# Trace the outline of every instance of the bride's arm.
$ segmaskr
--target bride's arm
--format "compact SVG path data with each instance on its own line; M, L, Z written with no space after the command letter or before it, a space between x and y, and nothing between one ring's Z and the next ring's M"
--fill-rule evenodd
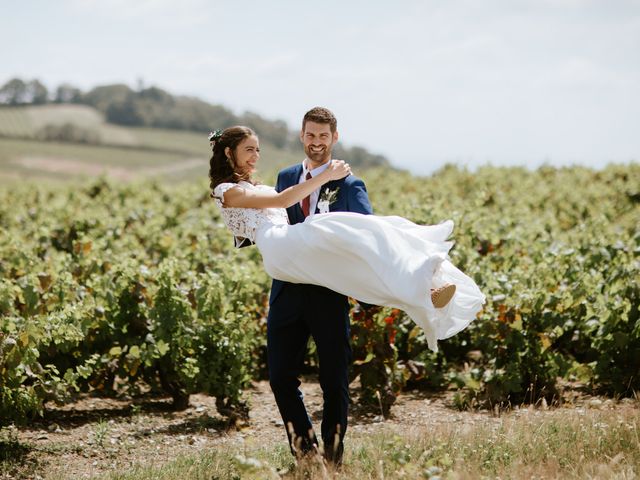
M224 193L224 199L223 203L225 207L238 208L286 208L299 202L326 183L330 181L340 179L350 174L350 166L343 161L339 160L332 160L330 164L324 172L306 181L286 189L279 193L272 191L246 190L240 187L231 188Z

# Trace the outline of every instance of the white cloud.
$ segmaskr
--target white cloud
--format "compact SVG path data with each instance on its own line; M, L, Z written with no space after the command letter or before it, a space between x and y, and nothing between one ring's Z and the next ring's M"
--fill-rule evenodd
M185 53L173 52L162 58L157 64L167 65L180 74L198 74L205 75L214 73L222 75L240 75L255 76L281 72L297 64L298 56L295 52L283 52L270 56L250 58L243 57L239 58L229 54L221 53L210 53L205 49L200 52L191 52Z
M125 0L67 0L70 7L78 13L102 17L113 20L139 21L141 25L153 24L157 27L167 26L173 28L178 24L184 27L191 27L205 24L208 10L212 8L212 3L201 0L181 0L177 2L173 0L137 0L133 1Z
M619 73L591 59L582 57L572 57L563 61L556 69L546 72L538 78L538 82L543 85L554 85L560 87L579 87L616 88L627 87L637 83L638 79L631 76Z

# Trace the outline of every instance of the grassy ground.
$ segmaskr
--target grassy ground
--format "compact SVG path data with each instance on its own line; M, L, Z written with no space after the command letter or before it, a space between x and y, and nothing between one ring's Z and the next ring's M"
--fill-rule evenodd
M239 429L232 428L215 412L215 399L202 395L193 396L188 411L174 413L168 409L168 400L152 399L141 401L87 398L75 404L50 409L45 418L25 427L6 429L0 435L0 478L43 478L59 480L82 478L98 478L102 480L193 479L401 479L496 479L636 479L640 473L640 401L631 399L616 400L580 394L566 397L565 404L556 408L521 407L506 413L483 411L459 411L453 408L450 393L407 392L393 405L391 418L385 420L375 411L351 410L344 466L336 472L313 457L296 466L286 444L283 427L267 382L258 382L248 394L252 406L250 423ZM317 427L322 414L322 393L316 381L307 379L302 387L311 418Z
M400 431L391 427L374 435L358 435L351 438L343 468L338 471L325 467L319 459L310 459L295 467L286 448L282 446L262 447L258 446L211 451L201 455L186 457L159 467L140 467L126 473L114 473L105 477L111 480L237 478L257 479L270 478L342 478L346 479L445 478L471 479L484 478L509 478L520 479L543 478L565 479L572 478L636 478L640 470L640 442L638 436L640 417L637 410L588 413L584 411L565 411L550 415L539 415L536 411L508 417L496 425L481 424L461 429L455 424L434 429L418 428Z

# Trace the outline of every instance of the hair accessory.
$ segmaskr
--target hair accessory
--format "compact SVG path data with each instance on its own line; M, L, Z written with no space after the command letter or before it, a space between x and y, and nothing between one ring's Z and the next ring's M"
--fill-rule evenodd
M216 142L221 138L223 131L222 129L217 129L212 131L211 131L208 136L209 142L210 142L210 146L213 147Z

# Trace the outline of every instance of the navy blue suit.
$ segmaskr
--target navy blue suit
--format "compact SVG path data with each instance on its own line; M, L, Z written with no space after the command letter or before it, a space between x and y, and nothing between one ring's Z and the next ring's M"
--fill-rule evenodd
M298 378L304 361L309 336L313 336L319 357L320 379L324 402L321 432L326 456L329 460L340 461L343 449L343 438L346 431L349 398L348 387L348 368L351 361L349 318L349 305L347 297L323 287L273 280L267 329L268 345L268 359L270 383L294 453L294 448L304 453L318 444L299 389L300 383ZM372 210L363 181L352 175L340 180L328 182L320 190L339 188L337 200L330 205L330 211L347 211L371 215ZM278 192L298 183L303 170L300 163L279 172L276 188ZM305 218L299 203L287 208L290 225L303 222ZM295 436L295 441L291 435L290 428Z

